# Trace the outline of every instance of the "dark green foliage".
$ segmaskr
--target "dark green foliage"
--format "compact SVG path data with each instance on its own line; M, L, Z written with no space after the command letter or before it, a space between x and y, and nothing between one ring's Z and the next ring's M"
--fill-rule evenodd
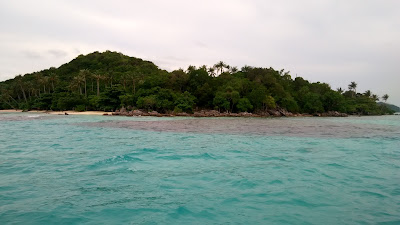
M291 112L295 112L295 113L299 112L299 107L297 103L292 96L291 97L290 95L286 97L282 99L281 98L280 105L281 103L280 107L284 108Z
M310 92L304 96L304 100L303 111L308 113L312 113L323 112L324 110L323 105L320 99L320 95Z
M182 94L178 94L175 101L175 107L174 111L179 112L183 112L192 113L193 111L193 107L195 104L195 102L196 98L188 92L186 91Z
M64 92L60 92L58 93L54 93L50 109L55 110L63 110L74 109L79 105L85 105L86 101L83 96L74 93Z
M253 108L252 104L250 102L247 98L242 98L238 101L237 108L238 110L242 112L246 112L252 110Z
M217 93L214 99L213 98L213 103L215 106L219 111L224 110L229 110L230 106L230 102L225 98L225 94L222 92L217 92Z
M99 104L100 108L103 108L105 112L106 111L114 111L119 108L120 108L121 104L120 97L123 93L123 91L121 85L114 85L110 87L107 87L104 92L100 94Z
M276 107L276 103L273 97L269 95L268 95L264 98L263 102L265 109L275 109Z
M148 110L149 111L155 109L155 107L157 103L157 99L156 95L148 95L150 96L140 97L138 98L137 103L137 107Z
M257 85L247 96L253 106L254 109L257 110L263 110L264 108L264 102L269 92L268 92L267 88L261 85Z
M330 90L326 92L322 97L323 106L325 111L339 111L343 112L346 110L345 105L345 97L341 94L335 91L331 90Z
M76 111L93 110L115 111L121 107L133 107L150 111L155 110L161 112L186 112L191 113L196 109L216 109L221 111L238 112L260 112L271 109L280 108L286 109L291 112L317 113L331 111L371 115L393 113L385 104L376 104L379 98L368 90L364 93L357 93L357 84L353 81L349 86L349 90L345 91L341 88L334 92L328 84L322 83L311 83L298 76L293 80L289 72L275 70L271 68L260 68L245 66L239 71L221 61L210 68L203 66L199 68L190 65L186 72L181 69L169 72L160 69L153 63L136 58L127 56L116 52L107 51L102 53L96 52L86 55L80 55L72 61L57 68L53 68L20 76L0 83L0 109L78 110ZM390 96L385 95L381 97L385 102Z
M34 102L32 107L33 109L44 110L49 110L51 108L53 97L51 94L42 94L40 97L36 98Z

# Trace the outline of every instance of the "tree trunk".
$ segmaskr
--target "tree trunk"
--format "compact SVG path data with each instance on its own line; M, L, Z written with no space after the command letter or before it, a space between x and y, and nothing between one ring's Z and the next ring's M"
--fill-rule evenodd
M27 98L24 90L22 86L23 85L20 85L23 95L24 98L26 103L27 103Z
M18 102L10 95L8 93L8 95L17 105L18 107Z
M99 79L97 79L97 96L99 96Z
M14 107L14 106L10 104L11 103L7 101L3 101L8 104L11 108L16 109L16 107Z
M85 87L84 88L85 93L85 97L87 97L87 84L86 79L85 77L84 83Z

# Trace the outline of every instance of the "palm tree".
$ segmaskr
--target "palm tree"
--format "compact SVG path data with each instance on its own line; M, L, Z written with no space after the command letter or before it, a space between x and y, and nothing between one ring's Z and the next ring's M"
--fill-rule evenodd
M99 88L100 83L99 85L100 80L104 79L104 76L103 76L99 74L92 74L92 76L95 80L96 78L97 88L97 95L98 97L100 93Z
M25 84L25 89L28 95L27 98L29 98L31 101L31 95L35 94L34 93L34 90L33 85L31 81L26 81Z
M43 77L40 81L43 85L44 93L46 93L46 83L47 85L49 81L49 77L45 77L47 76Z
M106 81L105 86L106 88L107 86L108 81L111 88L113 84L113 80L114 76L111 70L111 72L110 72L106 72L108 73L104 74L104 78L102 78Z
M187 69L188 74L189 73L194 71L195 69L196 71L196 66L190 65L189 65Z
M215 75L215 68L213 67L209 67L207 71L209 75L209 76L214 77L215 77L216 73Z
M236 73L238 70L239 69L235 66L232 66L230 69L231 74L232 73Z
M144 79L143 74L139 71L137 70L133 70L129 75L130 79L132 82L132 90L134 95L136 92L136 87L137 83L139 83ZM189 66L188 70L191 67L193 66ZM193 67L195 68L194 65Z
M1 95L0 95L2 100L12 108L15 109L19 108L18 107L18 102L13 98L11 94L12 94L11 90L7 89L1 89ZM17 106L12 105L10 101L10 99L13 100L16 105Z
M354 98L354 93L356 93L357 83L356 84L353 80L348 86L349 90L353 90L354 91L353 96Z
M340 86L338 89L337 87L337 93L338 91L341 95L344 91Z
M205 65L203 65L198 68L205 71L207 71L207 66Z
M25 85L22 79L22 77L23 76L19 75L17 77L16 75L16 79L15 77L17 83L21 89L22 91L25 102L27 103L27 99L24 88Z
M219 71L221 72L218 74L222 74L223 73L223 69L228 66L222 61L219 62L213 66L217 69L217 73Z
M90 71L87 69L82 69L84 70L80 70L79 75L81 79L82 81L83 79L84 85L84 89L85 97L87 97L87 79L90 75Z
M386 102L389 97L389 96L390 95L386 94L382 96L382 99Z
M57 76L54 72L50 74L49 79L51 83L53 92L54 92L55 88L54 83L55 83L57 79Z
M129 75L126 73L125 73L121 75L120 80L122 81L125 92L126 90L126 84L129 78Z
M379 101L379 96L375 94L372 94L371 98L375 101Z
M78 88L79 92L80 96L81 95L83 94L82 89L82 85L84 82L84 81L81 76L77 75L79 76L75 76L72 81L70 85L69 86L71 89Z
M368 91L365 91L364 95L369 98L371 97L372 93L370 90L366 90Z
M245 73L250 71L253 67L246 65L242 67L241 70L241 71Z
M42 83L41 81L42 77L41 73L36 73L35 75L37 87L38 89L37 88L39 96L40 98L41 90L41 83Z
M229 70L230 68L230 66L226 64L224 66L225 69Z

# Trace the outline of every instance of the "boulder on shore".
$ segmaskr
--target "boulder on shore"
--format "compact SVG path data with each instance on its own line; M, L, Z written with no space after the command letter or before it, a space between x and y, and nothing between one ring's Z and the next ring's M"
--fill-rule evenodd
M156 111L151 111L153 112L149 112L148 115L151 116L161 116L159 115L161 114Z
M278 111L273 109L269 110L267 110L268 114L275 117L280 117L281 115L282 114Z
M221 114L217 111L215 110L208 110L210 111L206 110L202 110L202 111L206 117L217 117Z
M191 115L185 112L180 112L182 113L176 113L175 116L189 116Z
M290 117L294 115L290 112L289 112L285 109L280 108L279 110L278 108L278 112L279 112L281 116L288 117Z
M145 113L139 110L134 110L132 113L133 116L143 116Z
M322 113L321 116L328 117L346 117L349 116L345 113L341 113L336 111L327 111L329 112Z
M255 116L251 113L245 112L240 112L238 115L238 116L243 117L252 117Z
M195 112L191 114L185 112L175 113L164 113L162 114L156 111L147 112L139 110L128 111L126 108L122 107L121 109L111 113L111 115L130 116L155 116L159 117L178 116L182 116L205 117L270 117L268 116L277 117L292 117L301 116L308 117L312 116L317 117L345 117L349 116L345 113L341 113L336 111L330 111L322 113L304 114L296 113L292 113L282 108L273 109L269 109L264 111L258 111L254 113L242 112L239 113L225 112L220 113L219 111L215 110L203 110ZM102 115L110 115L106 113Z
M206 115L202 112L196 112L192 115L195 117L206 117Z

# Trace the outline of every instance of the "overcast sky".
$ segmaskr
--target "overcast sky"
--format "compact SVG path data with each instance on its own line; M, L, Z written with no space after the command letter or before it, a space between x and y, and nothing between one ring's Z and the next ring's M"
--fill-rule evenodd
M400 105L400 9L400 0L314 0L283 0L279 1L255 0L167 0L127 1L117 0L112 1L44 0L0 0L0 82L18 75L58 66L68 62L80 54L109 50L152 61L161 68L170 71L180 68L186 68L190 65L212 65L221 60L233 66L241 67L245 65L276 68L291 71L292 77L301 76L313 82L319 81L331 84L332 88L346 88L352 80L358 83L358 93L369 89L380 96L386 93L390 96L388 102Z

